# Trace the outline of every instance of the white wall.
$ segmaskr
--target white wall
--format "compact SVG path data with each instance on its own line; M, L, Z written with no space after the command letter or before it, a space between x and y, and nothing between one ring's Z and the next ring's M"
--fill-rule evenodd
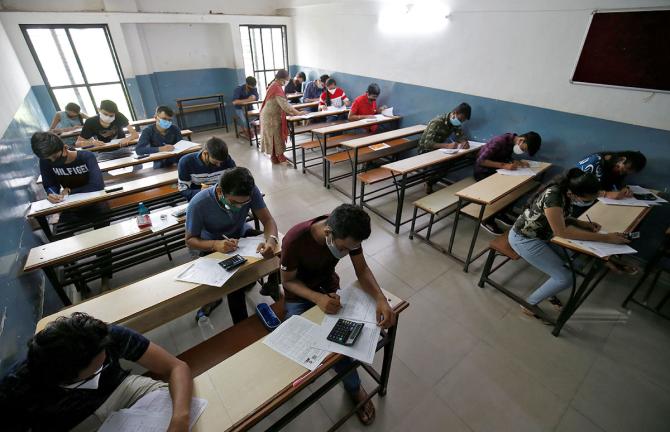
M255 15L273 15L278 1L268 0L135 0L1 0L0 4L5 10L22 11L105 11L110 12L115 11L119 12L123 11L138 12L207 14L210 10L215 13Z
M520 0L434 0L451 10L451 16L445 28L429 34L397 34L399 29L388 29L391 33L384 33L376 26L380 10L398 1L376 2L319 2L298 0L285 4L297 6L286 11L293 15L295 49L292 61L300 65L408 83L536 106L661 129L670 130L670 94L642 92L629 90L569 84L569 80L593 9L614 8L630 8L632 2L624 0ZM669 0L638 0L634 7L670 6ZM408 0L402 3L418 3L425 0ZM325 30L323 22L327 19L329 23Z
M24 72L2 24L0 22L0 53L2 53L2 67L0 67L0 97L3 107L0 111L0 136L5 131L23 102L30 88L29 82Z

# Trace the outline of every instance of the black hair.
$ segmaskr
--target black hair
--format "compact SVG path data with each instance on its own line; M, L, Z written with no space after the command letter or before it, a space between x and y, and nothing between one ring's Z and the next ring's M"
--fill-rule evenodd
M229 157L229 153L227 144L220 138L216 137L212 137L206 141L204 148L213 158L221 162L225 162Z
M78 104L71 102L65 106L65 111L76 112L77 116L82 124L84 120L82 115L81 114L81 108Z
M329 78L330 78L328 74L324 74L320 76L319 80L320 80L324 85Z
M569 208L570 204L566 194L570 192L578 196L586 196L584 195L595 196L601 188L598 178L592 173L585 172L578 168L571 168L571 169L556 177L549 183L539 190L533 197L527 201L526 209L549 187L558 186L561 193L564 198L565 205L565 209Z
M251 87L256 87L257 83L257 82L256 78L252 76L248 76L246 79L246 84Z
M277 71L275 75L275 80L284 79L289 79L290 76L287 70L283 69L281 69Z
M519 136L524 138L528 148L528 152L530 156L535 155L539 150L541 146L541 136L537 133L533 131L529 131Z
M161 114L159 113L164 113L169 116L172 117L174 116L174 112L170 107L163 105L156 107L156 115Z
M600 153L605 165L605 169L608 173L611 172L611 167L621 160L625 158L626 164L630 164L633 171L638 172L645 168L647 160L645 156L640 151L620 151L616 152L604 152ZM605 157L609 155L609 159Z
M337 85L337 81L333 78L328 78L325 83L324 91L325 93L325 98L326 106L331 106L331 100L330 93L327 88L329 85L333 84Z
M463 102L453 109L452 112L456 114L462 114L464 115L466 120L470 120L471 116L471 106L467 103Z
M31 147L34 154L41 159L46 159L58 152L63 150L65 145L61 138L55 134L50 132L35 132L31 138Z
M97 355L111 344L108 325L102 321L80 312L76 312L68 317L61 317L50 323L42 330L30 339L28 343L27 366L31 374L35 379L52 384L60 384L75 381L82 370L86 368Z
M253 190L255 186L254 178L253 177L248 169L243 167L236 167L226 170L220 175L219 184L223 193L236 196L251 196Z
M371 233L370 217L361 207L350 204L342 204L331 212L327 219L326 224L332 229L333 237L337 239L342 239L351 238L357 241L362 241L368 239Z
M307 77L306 79L306 75L305 73L301 71L302 72L298 72L296 76L302 79L304 83L305 80L306 81Z
M376 95L378 96L381 92L379 85L375 83L371 83L368 87L367 89L367 93L370 94Z
M118 108L116 103L110 100L102 100L100 103L100 109L105 111L110 112L115 114L118 113Z

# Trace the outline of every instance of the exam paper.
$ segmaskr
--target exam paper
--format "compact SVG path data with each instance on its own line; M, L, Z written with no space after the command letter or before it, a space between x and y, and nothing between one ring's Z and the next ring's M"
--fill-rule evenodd
M170 152L168 153L176 153L174 154L180 153L190 148L199 146L199 144L186 140L181 140L175 144L174 145L174 149Z
M377 114L373 117L375 118L367 118L363 120L363 121L367 123L371 123L385 120L386 118L387 120L387 116L381 114Z
M347 346L326 340L328 335L338 321L337 317L328 315L324 317L322 324L314 329L310 337L313 343L314 348L326 351L339 353L361 361L367 364L372 364L373 362L380 333L380 329L376 324L368 323L364 323L364 327L357 339L352 346Z
M38 211L48 208L61 206L69 203L86 200L106 194L104 190L100 191L88 192L66 195L61 202L57 203L51 203L46 199L38 201L31 203L31 212Z
M389 107L381 111L381 113L382 115L390 117L393 116L393 107Z
M202 257L196 260L181 273L175 277L175 280L220 287L236 272L239 267L231 271L228 271L222 268L219 264L220 260L212 258Z
M613 255L622 254L633 254L638 252L636 250L627 245L622 245L600 242L576 240L571 239L567 241L591 251L596 255L601 258Z
M107 418L98 431L99 432L165 432L169 426L170 418L162 415L158 415L141 411L122 410L114 412Z
M238 248L232 253L238 254L242 256L246 256L257 257L261 254L256 252L259 243L263 243L265 241L264 236L260 235L260 236L241 238L238 241Z
M124 411L134 411L159 415L166 417L168 421L172 414L172 401L168 390L160 389L149 393L141 398L129 409ZM192 397L189 424L189 428L192 428L200 416L204 411L207 405L207 400L202 398Z
M113 139L108 142L108 144L116 144L120 143L122 139L125 139L123 138L115 138L117 139Z
M315 370L323 361L330 352L315 348L311 345L316 342L312 340L314 329L318 327L315 323L298 315L294 315L285 321L264 339L263 343L279 353L298 363L311 371Z
M535 176L536 172L531 168L527 167L522 167L524 168L519 168L515 170L499 169L496 170L496 172L502 175L513 176Z
M338 291L337 293L340 297L340 301L342 308L335 314L330 315L330 317L347 319L353 321L360 322L364 322L376 324L376 304L373 298L360 288L353 286L349 286Z
M605 204L612 205L628 206L647 207L651 204L653 205L655 203L652 201L643 201L633 198L614 199L603 197L599 197L598 200Z

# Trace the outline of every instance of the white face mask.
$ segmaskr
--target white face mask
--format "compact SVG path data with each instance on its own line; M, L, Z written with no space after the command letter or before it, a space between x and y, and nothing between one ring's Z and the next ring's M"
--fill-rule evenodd
M517 144L515 144L513 148L513 150L514 154L519 155L521 155L525 153L523 149Z
M99 115L101 120L106 123L111 123L115 120L115 116L114 115L110 116L100 113Z
M326 236L326 244L331 253L335 259L341 259L347 256L350 253L347 251L341 251L336 247L334 243L334 239L332 233Z
M94 377L89 380L84 382L83 380L72 384L60 387L71 389L87 389L94 390L99 388L99 382L102 370L104 367L104 363L95 373Z
M334 89L328 89L328 91L330 94L334 94L336 90L336 88L332 88Z

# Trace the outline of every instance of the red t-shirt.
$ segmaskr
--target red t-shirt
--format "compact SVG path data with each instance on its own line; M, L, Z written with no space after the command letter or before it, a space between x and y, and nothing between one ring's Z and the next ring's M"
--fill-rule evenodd
M282 241L281 262L281 269L285 271L297 271L297 279L304 283L311 290L329 293L336 292L339 288L339 278L335 271L335 267L339 260L334 258L327 246L316 241L311 233L311 226L315 223L327 219L327 215L297 224L286 233ZM287 301L294 301L300 298L286 290L285 295ZM350 252L350 256L362 253L362 247Z
M344 101L347 97L344 91L340 87L336 87L334 94L330 94L331 104L330 106L339 107L344 107ZM329 92L326 90L320 95L320 105L326 105L326 94Z
M350 114L357 115L373 115L377 114L377 110L376 99L370 103L366 93L357 97L352 104L350 110ZM369 127L370 133L375 133L378 128L377 124Z

